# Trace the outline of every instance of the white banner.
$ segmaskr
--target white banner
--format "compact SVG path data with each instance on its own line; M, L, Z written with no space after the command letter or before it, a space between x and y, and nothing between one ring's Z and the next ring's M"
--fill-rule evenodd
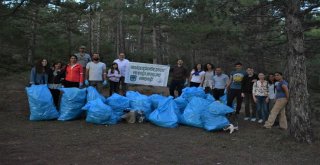
M144 63L130 62L126 70L125 81L125 83L134 84L148 85L157 86L167 86L168 79L170 67L165 65L150 64Z

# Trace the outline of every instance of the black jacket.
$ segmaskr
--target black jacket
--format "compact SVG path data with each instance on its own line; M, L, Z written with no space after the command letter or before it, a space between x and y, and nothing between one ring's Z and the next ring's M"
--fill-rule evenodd
M65 77L65 71L63 70L59 71L55 74L54 75L54 71L51 69L48 75L48 84L61 84L63 80Z
M243 78L242 85L242 90L241 88L242 93L252 93L253 85L254 84L253 80L258 80L258 76L255 74L254 73L252 77L249 77L249 75L247 75Z

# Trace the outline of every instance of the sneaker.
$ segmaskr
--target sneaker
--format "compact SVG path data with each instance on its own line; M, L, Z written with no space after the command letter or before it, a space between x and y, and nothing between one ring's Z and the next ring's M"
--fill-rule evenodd
M248 117L245 117L244 120L247 121L251 118Z
M257 122L261 124L262 122L263 124L263 120L261 119Z
M254 122L256 121L256 118L251 118L251 121Z
M234 126L233 124L228 124L230 125L222 130L227 131L229 130L230 132L228 133L232 134L235 130L239 130L238 126Z

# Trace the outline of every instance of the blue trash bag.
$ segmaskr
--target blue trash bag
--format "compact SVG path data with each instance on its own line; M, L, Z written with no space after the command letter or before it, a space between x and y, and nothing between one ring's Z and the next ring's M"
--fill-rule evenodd
M218 101L217 101L210 103L208 106L208 110L212 112L211 113L215 114L216 115L224 115L234 112L234 109Z
M227 103L227 95L226 94L224 95L219 98L220 102L226 105Z
M221 96L219 100L220 100L220 102L226 105L227 105L227 94L226 94L222 96ZM235 110L237 105L236 103L237 102L233 102L232 106Z
M167 98L167 97L157 94L153 94L149 96L150 99L152 103L152 109L157 109L160 102L162 102L166 100Z
M85 105L86 101L86 89L72 88L63 88L59 89L63 92L61 99L60 108L60 115L58 119L58 120L63 121L65 121L75 119L81 116L82 112L83 112L81 108Z
M120 116L116 113L113 111L112 112L110 118L106 123L108 125L112 125L117 124L117 122L121 120L121 116Z
M152 103L149 97L145 95L143 95L138 92L133 91L129 91L126 93L126 97L130 100L130 109L133 110L139 110L143 111L147 118L152 111Z
M184 109L185 109L189 102L184 98L180 96L180 97L175 98L174 100L177 105L177 106L180 111L180 113L183 113Z
M29 119L33 121L44 120L50 120L55 119L59 117L59 113L58 113L53 101L53 99L51 93L48 88L47 85L33 85L30 87L26 87L26 92L28 96L29 105L30 111L30 115Z
M170 97L160 104L159 103L159 107L149 115L148 120L152 123L159 126L167 128L174 128L178 126L178 121L177 110L178 108L175 102L172 97Z
M108 120L109 121L112 114L112 110L110 106L106 105L102 100L102 99L99 98L88 102L83 108L82 106L82 110L86 110L87 111L86 122L97 124L107 124Z
M201 87L187 87L183 89L182 92L181 97L185 98L186 99L190 102L192 99L192 98L196 97L205 98L208 96L205 93L204 89Z
M203 128L207 130L208 131L220 130L229 125L230 123L226 116L222 115L216 115L215 112L214 112L210 110L205 110L207 111L203 111L201 118L201 119L203 122Z
M127 98L116 93L113 93L115 94L111 94L113 95L107 98L105 103L109 105L113 110L116 115L121 116L124 114L124 110L128 109L129 107L130 109L130 100Z
M213 102L215 101L215 98L210 94L205 94L207 95L206 98L208 101Z
M183 124L196 127L202 128L203 126L201 118L201 114L207 109L209 104L210 104L210 101L207 100L202 98L196 97L194 97L189 103L182 114L180 115L178 115L180 124Z
M97 88L95 88L91 86L90 86L88 87L87 88L87 102L92 101L99 98L104 102L106 101L104 100L106 100L104 96L99 93L96 89Z

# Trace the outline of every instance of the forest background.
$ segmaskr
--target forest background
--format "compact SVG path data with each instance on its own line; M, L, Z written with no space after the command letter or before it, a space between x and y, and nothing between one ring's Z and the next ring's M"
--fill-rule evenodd
M190 70L197 63L212 63L216 66L222 66L227 74L231 71L235 62L241 61L245 67L251 66L258 72L268 73L278 71L284 72L286 78L291 84L290 88L295 90L290 95L293 101L289 101L289 107L297 107L291 109L291 121L290 131L298 140L312 142L308 138L311 133L310 124L310 117L320 121L319 99L318 94L320 90L320 52L318 48L320 41L320 2L315 0L178 0L0 0L0 74L6 75L28 71L37 59L47 58L50 63L58 61L67 62L70 55L78 51L79 45L86 45L88 53L99 52L103 62L107 62L108 67L120 52L125 52L127 58L131 61L169 65L174 65L177 59L183 59Z

